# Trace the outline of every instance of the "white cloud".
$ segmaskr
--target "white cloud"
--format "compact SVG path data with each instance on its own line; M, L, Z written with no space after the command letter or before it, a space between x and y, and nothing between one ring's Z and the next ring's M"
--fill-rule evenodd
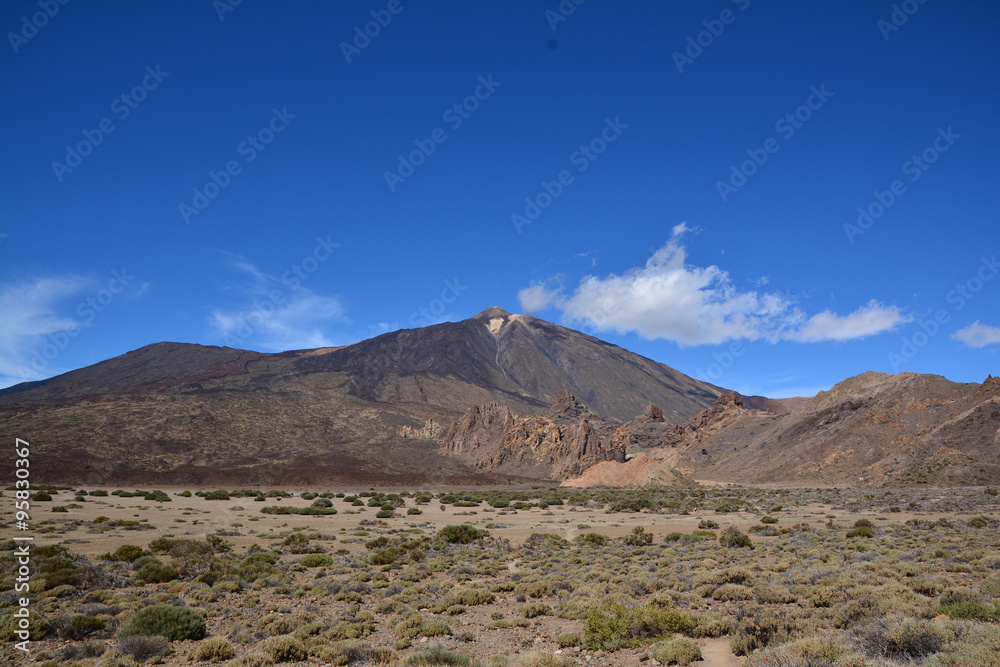
M951 335L951 338L959 341L965 345L972 348L981 348L989 345L1000 344L1000 328L986 325L982 325L978 320L971 325L957 331Z
M802 342L840 341L860 339L868 336L890 331L900 324L910 321L910 317L904 316L898 307L883 305L872 299L868 304L845 316L838 315L828 310L810 317L806 324L789 336L790 339Z
M75 317L74 304L67 307L65 301L92 286L92 281L76 276L65 276L54 278L43 278L0 286L0 311L3 315L3 325L0 329L0 386L8 386L26 381L42 379L62 371L54 368L53 363L60 352L87 323Z
M243 348L250 346L270 351L329 347L337 345L325 332L323 325L332 322L347 322L345 311L338 298L318 294L296 282L286 283L260 270L248 260L240 257L231 262L233 267L250 276L250 280L239 287L246 297L244 304L234 309L215 309L209 315L209 325L222 338L225 345Z
M546 309L555 304L559 301L562 287L557 284L553 287L549 287L547 284L534 282L527 287L518 292L518 298L523 312L536 312ZM558 278L547 281L550 284L554 283L558 283Z
M715 344L737 339L794 340L806 342L851 340L891 330L908 319L895 307L885 306L873 301L845 316L828 311L809 317L782 294L740 290L732 282L727 272L717 266L697 267L686 263L687 254L679 238L691 229L684 222L674 227L671 239L651 256L644 266L604 277L586 276L572 294L566 294L559 279L532 283L517 294L524 312L536 312L549 308L559 309L570 322L588 325L599 331L634 332L648 339L663 338L684 345Z

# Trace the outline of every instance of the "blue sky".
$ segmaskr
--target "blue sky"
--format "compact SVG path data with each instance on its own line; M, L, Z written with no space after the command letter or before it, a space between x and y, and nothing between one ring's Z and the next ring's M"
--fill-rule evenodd
M999 253L1000 5L990 2L571 2L265 2L261 0L121 3L14 0L0 6L3 32L0 185L0 385L44 378L165 340L273 351L351 343L393 329L466 318L493 304L578 328L718 385L771 396L811 394L864 371L916 371L976 382L1000 371Z

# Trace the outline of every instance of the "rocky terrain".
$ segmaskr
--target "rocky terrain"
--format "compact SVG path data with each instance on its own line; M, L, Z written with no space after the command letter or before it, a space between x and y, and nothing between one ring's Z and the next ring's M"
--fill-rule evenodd
M869 372L846 380L782 415L747 408L742 399L733 392L724 393L713 407L672 428L665 444L645 453L699 479L753 483L810 482L889 486L904 484L985 484L1000 481L1000 385L992 376L983 383L953 383L939 376L904 373L897 375Z
M479 467L492 471L528 473L540 478L561 478L577 474L602 461L625 461L626 443L614 437L617 428L578 403L570 392L557 393L549 414L517 418L505 407L495 403L471 407L463 417L452 425L443 441L443 450Z

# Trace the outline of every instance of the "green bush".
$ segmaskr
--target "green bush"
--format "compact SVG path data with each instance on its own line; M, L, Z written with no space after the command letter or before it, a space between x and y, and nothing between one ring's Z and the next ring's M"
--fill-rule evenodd
M28 625L27 629L30 641L39 641L49 634L51 626L47 619L34 609L29 607ZM23 641L23 638L15 633L19 630L24 630L19 624L19 619L14 617L13 612L5 609L0 621L0 641L10 642Z
M35 548L34 553L36 560L37 575L44 581L44 587L38 589L47 591L62 586L76 586L79 582L79 573L76 563L63 555L67 552L63 547L56 545ZM37 589L34 583L31 588Z
M223 637L212 637L201 642L195 650L190 654L193 660L198 661L207 661L214 662L223 661L231 659L235 656L235 651L231 643Z
M847 538L861 537L870 538L875 536L875 526L868 518L862 518L855 521L852 529L846 535Z
M605 545L608 541L609 537L594 532L590 532L585 534L577 536L574 540L576 543L587 546L600 546Z
M319 567L324 567L332 565L333 561L333 558L327 554L310 554L305 556L299 561L301 565L308 568Z
M135 636L163 636L173 641L189 639L202 639L206 633L205 619L199 614L190 608L165 605L155 605L138 610L118 633L119 638Z
M623 543L630 546L646 546L652 544L653 536L651 533L647 533L641 525L634 528L632 533L623 538Z
M533 602L522 606L519 610L520 614L529 619L534 618L539 616L552 615L553 611L549 605L537 602Z
M675 663L683 667L695 661L699 661L703 659L700 649L692 640L681 637L658 643L653 648L651 654L654 659L664 665Z
M130 562L134 561L143 555L143 549L138 546L129 544L125 544L118 547L111 555L111 560L122 562Z
M75 615L70 620L69 627L67 633L68 637L75 640L80 640L103 631L107 628L107 624L103 619L85 615Z
M378 518L382 519L387 518L391 518L395 516L394 510L380 510L374 515Z
M277 561L277 556L270 552L256 552L247 556L239 562L229 567L227 574L233 575L245 581L252 581L272 575L276 571L274 566Z
M975 600L965 600L949 604L942 605L939 609L940 613L945 614L951 618L956 619L964 619L981 621L986 622L993 622L1000 621L1000 610L994 605Z
M470 665L471 659L466 655L443 649L428 649L409 656L406 660L404 664L417 666L432 665Z
M753 549L753 545L750 537L733 527L729 527L720 535L719 540L720 545L732 548L748 548Z
M43 501L51 501L52 497L48 492L40 491L30 497L30 500L38 502Z
M869 620L855 628L854 632L858 646L867 657L909 662L914 662L937 652L953 633L942 625L925 619L905 618L889 618L883 617Z
M305 645L302 641L291 635L272 636L260 643L258 648L261 653L274 663L301 661L308 659L308 652Z
M491 592L484 588L468 588L466 589L460 589L453 592L450 597L450 603L471 606L493 603L496 596Z
M693 630L694 624L691 618L682 612L650 606L627 607L619 603L613 603L598 610L593 610L588 614L584 628L584 645L591 650L603 650L614 651L624 648L632 648L648 644L652 640L660 639L676 632L687 634Z
M738 512L740 505L739 501L727 498L719 501L714 507L714 511L718 513L725 513Z
M169 564L164 564L157 562L150 562L143 565L135 574L135 579L140 582L147 583L157 583L171 581L177 578L178 574L175 568Z
M445 526L436 533L436 539L441 540L453 544L470 544L475 541L483 539L488 536L487 532L466 524L456 526L452 525Z
M220 489L205 494L204 497L207 500L230 500L230 494L225 490Z

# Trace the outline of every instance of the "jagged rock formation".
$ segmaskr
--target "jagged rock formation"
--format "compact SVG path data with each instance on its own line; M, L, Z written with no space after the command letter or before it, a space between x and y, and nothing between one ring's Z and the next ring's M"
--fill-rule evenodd
M698 414L681 424L675 425L665 437L665 445L672 447L689 446L697 443L714 432L721 431L731 424L748 411L743 407L743 401L740 395L733 391L728 391L721 395L712 407Z
M517 418L507 408L494 402L469 408L464 416L453 423L442 443L443 450L479 467L492 471L560 479L576 474L601 461L625 461L625 445L613 442L614 426L582 405L566 390L554 396L549 414Z
M665 419L659 406L650 404L644 414L618 427L612 436L613 442L616 446L620 446L630 452L649 448L669 446L670 442L669 437L672 427Z

